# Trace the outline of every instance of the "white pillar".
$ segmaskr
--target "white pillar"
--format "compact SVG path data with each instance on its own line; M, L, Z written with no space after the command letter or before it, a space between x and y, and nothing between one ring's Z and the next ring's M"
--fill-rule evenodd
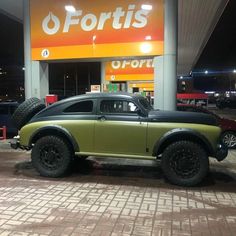
M177 55L178 33L178 0L165 0L165 4L164 6L165 10L164 31L164 56L158 57L154 59L154 81L155 85L154 94L154 107L159 109L170 110L176 110L176 103L177 81L176 77L177 75ZM162 69L164 71L158 71Z
M104 90L104 87L107 83L108 85L108 83L105 78L106 74L105 69L105 62L101 62L101 92L105 91Z
M31 48L30 29L30 13L29 0L24 0L23 3L24 21L24 57L25 75L25 81L24 79L25 87L25 98L27 99L31 97L32 97L31 90L32 92L31 75Z
M48 64L43 62L37 61L32 61L31 58L31 48L30 27L30 13L29 0L24 0L23 4L24 14L24 44L25 76L25 98L27 99L31 97L45 98L45 96L49 93L48 70Z
M32 97L45 98L46 95L49 94L49 90L48 75L48 63L45 63L37 61L32 61L31 66L32 74L31 79L32 77L31 85L32 83L32 92L31 90Z

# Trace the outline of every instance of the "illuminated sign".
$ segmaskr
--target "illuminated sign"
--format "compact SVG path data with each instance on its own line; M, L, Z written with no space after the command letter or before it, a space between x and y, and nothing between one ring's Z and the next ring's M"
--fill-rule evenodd
M142 1L128 0L119 0L110 1L108 5L107 0L100 0L94 1L90 0L82 1L71 0L69 6L67 0L30 0L31 20L31 34L32 60L47 60L62 59L85 58L96 58L111 57L159 55L163 54L164 25L163 12L164 5L163 0L151 0L145 5Z
M121 60L115 60L110 62L106 62L105 69L106 77L105 77L107 81L131 81L129 80L136 81L140 80L145 81L152 81L154 78L154 70L153 59L136 59L132 60L125 60L119 61Z

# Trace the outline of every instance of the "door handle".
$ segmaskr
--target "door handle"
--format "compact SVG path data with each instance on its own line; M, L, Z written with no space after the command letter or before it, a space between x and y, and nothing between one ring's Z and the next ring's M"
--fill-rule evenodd
M99 115L98 120L103 121L107 120L106 119L105 116L100 116Z

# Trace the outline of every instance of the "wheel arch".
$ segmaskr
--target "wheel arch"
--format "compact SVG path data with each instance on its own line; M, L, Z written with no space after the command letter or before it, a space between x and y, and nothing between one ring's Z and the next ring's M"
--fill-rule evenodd
M203 147L209 156L214 155L214 150L212 146L205 136L204 136L200 133L194 130L189 129L177 128L179 129L174 129L170 131L169 131L159 140L156 143L153 150L153 156L157 156L161 154L167 146L176 141L187 140L187 141L191 141L197 143Z
M67 129L58 125L54 125L50 126L46 126L38 129L34 132L30 138L29 142L29 146L32 147L33 144L40 138L44 136L50 135L54 135L62 138L67 141L70 146L71 144L71 148L73 148L74 152L79 152L79 146L76 141L75 139Z

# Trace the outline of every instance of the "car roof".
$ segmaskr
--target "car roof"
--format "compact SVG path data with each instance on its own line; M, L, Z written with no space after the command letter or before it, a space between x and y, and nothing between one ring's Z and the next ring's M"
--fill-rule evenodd
M139 94L134 94L122 92L112 93L103 92L99 93L88 93L81 95L79 95L64 99L58 102L67 102L76 100L80 99L95 98L126 98L136 98L143 97Z

